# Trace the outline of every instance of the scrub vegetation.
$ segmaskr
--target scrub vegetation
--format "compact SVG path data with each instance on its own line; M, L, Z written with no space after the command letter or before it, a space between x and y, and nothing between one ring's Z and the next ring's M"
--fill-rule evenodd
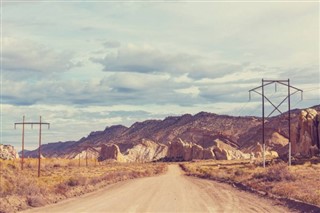
M37 159L25 159L24 170L21 170L19 161L0 160L0 212L14 212L32 207L37 207L52 203L55 203L66 198L78 196L101 188L110 184L125 180L156 175L162 173L167 170L167 165L160 163L126 163L104 162L103 164L90 160L86 165L85 160L79 164L79 160L53 159L43 159L41 169L41 178L37 177Z
M288 165L283 162L271 163L264 168L260 165L247 161L201 161L197 162L194 162L179 164L186 171L188 175L225 182L232 184L244 186L244 188L248 188L265 195L274 196L279 196L283 198L287 198L299 200L308 203L320 206L320 163L311 163L309 160L299 165L286 166Z

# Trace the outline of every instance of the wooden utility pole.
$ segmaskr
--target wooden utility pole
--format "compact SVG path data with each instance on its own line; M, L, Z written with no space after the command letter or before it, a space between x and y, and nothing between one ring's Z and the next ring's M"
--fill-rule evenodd
M47 125L49 130L50 126L50 123L48 123L42 122L42 118L40 115L40 122L25 122L25 116L23 116L23 122L21 123L14 123L15 129L17 125L22 125L22 156L21 167L23 170L24 152L24 126L27 125L31 125L32 128L34 124L35 125L39 125L39 139L38 156L38 177L40 177L40 173L41 159L41 149L42 131L42 125Z
M16 130L16 125L19 124L23 125L22 126L22 144L21 159L21 170L25 169L24 168L24 144L25 128L25 116L23 116L22 123L15 123L15 128Z
M86 166L87 168L89 164L88 163L88 150L90 150L90 149L94 152L98 152L96 149L91 146L85 145L86 146L82 146L86 152L85 156ZM96 166L96 161L95 164Z
M88 167L88 148L86 148L86 158L85 156L86 160L86 167Z

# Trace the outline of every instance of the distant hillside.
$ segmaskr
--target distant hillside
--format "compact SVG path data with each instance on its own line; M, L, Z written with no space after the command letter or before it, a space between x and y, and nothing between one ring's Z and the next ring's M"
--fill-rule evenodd
M105 130L92 132L86 137L84 137L78 141L59 142L42 145L41 150L44 157L58 157L73 158L78 154L86 150L86 147L93 147L98 152L103 144L115 144L119 146L121 153L124 153L136 145L141 144L143 140L149 140L160 144L167 145L171 142L176 141L179 139L200 145L204 148L212 147L217 139L235 148L243 151L250 150L250 147L262 142L261 135L262 131L261 118L251 116L241 117L237 116L219 115L213 113L201 112L194 115L186 114L179 116L172 116L168 117L163 120L148 120L141 122L136 122L130 128L120 125L106 127ZM267 119L265 124L266 134L266 140L271 140L272 137L288 138L288 132L287 113ZM291 111L292 123L297 122L297 118L301 110L296 109ZM26 153L27 156L37 156L37 149ZM320 112L320 105L311 107ZM272 144L273 149L278 149L277 144Z

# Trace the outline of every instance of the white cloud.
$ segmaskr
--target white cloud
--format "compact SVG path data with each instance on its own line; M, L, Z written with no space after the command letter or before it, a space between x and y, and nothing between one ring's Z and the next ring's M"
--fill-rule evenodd
M198 60L197 57L191 55L185 54L175 54L165 53L159 49L146 44L142 45L128 44L128 45L120 47L115 54L109 54L104 57L99 59L97 58L92 61L100 63L105 66L104 70L107 71L133 72L144 73L152 73L161 72L180 73L187 72L192 69L192 65Z
M168 87L168 82L172 80L170 80L170 75L166 74L155 74L157 75L151 74L133 73L127 72L122 72L118 73L115 73L108 77L103 79L100 84L104 84L114 89L126 89L135 91L139 90L143 90L145 91L150 90L159 89L165 85L165 83Z
M2 52L3 60L3 69L12 72L31 72L29 71L44 73L63 72L77 65L71 62L72 54L65 52L58 52L51 49L45 46L31 40L21 40L16 38L8 37L4 37L3 40Z
M200 91L198 87L194 86L192 86L192 87L180 89L175 90L175 92L183 94L191 95L191 97L197 97L199 95Z

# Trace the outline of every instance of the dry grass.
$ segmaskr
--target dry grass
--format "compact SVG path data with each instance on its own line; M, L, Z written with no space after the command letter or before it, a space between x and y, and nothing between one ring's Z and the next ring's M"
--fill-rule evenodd
M262 191L283 197L297 199L302 201L320 206L320 164L313 164L309 162L302 165L296 165L289 167L284 163L277 163L267 166L265 169L260 166L253 164L248 161L201 161L197 162L193 162L181 164L181 167L190 175L195 175L199 177L217 180L232 183L241 183L254 189L260 191Z
M109 184L124 180L155 175L164 172L167 168L165 164L159 163L149 163L145 164L131 163L113 163L111 162L100 164L92 160L88 162L88 167L83 159L80 165L78 160L54 159L43 159L41 165L41 177L37 178L37 160L33 159L26 159L24 169L25 170L21 170L19 161L8 161L0 160L0 212L14 212L31 207L41 206L49 203L53 203L65 198L80 195L100 188Z

